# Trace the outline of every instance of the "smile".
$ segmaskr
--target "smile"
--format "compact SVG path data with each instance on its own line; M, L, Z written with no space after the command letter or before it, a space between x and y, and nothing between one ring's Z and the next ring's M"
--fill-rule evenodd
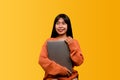
M58 29L59 32L61 32L65 30L66 29Z

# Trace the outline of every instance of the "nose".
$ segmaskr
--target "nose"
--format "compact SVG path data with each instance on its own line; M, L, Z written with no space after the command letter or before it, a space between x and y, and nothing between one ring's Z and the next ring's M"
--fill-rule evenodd
M63 27L62 23L60 23L59 26L60 28Z

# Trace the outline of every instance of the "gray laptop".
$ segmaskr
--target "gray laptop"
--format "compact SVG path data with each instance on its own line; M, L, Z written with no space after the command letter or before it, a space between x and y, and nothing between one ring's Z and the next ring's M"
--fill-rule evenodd
M65 41L63 40L58 40L56 41L48 41L47 44L48 55L49 59L50 59L63 66L70 70L72 73L72 62L70 58L70 52L68 47Z

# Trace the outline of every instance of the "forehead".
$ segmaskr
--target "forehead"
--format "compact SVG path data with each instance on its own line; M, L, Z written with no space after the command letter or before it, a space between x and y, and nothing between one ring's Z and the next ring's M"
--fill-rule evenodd
M59 18L57 22L65 22L63 18Z

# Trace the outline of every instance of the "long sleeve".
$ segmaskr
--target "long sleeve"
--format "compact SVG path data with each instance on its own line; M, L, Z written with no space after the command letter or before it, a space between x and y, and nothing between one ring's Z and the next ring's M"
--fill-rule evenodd
M39 63L43 69L44 69L47 74L53 75L62 74L63 72L63 74L67 72L67 69L66 68L61 66L48 58L47 47L46 48L47 41L46 41L43 46L41 50L40 56L39 59Z
M70 50L70 55L73 62L75 66L78 66L82 64L84 59L82 53L78 42L76 41L78 40L74 40L73 38L73 40L70 44L68 43Z

